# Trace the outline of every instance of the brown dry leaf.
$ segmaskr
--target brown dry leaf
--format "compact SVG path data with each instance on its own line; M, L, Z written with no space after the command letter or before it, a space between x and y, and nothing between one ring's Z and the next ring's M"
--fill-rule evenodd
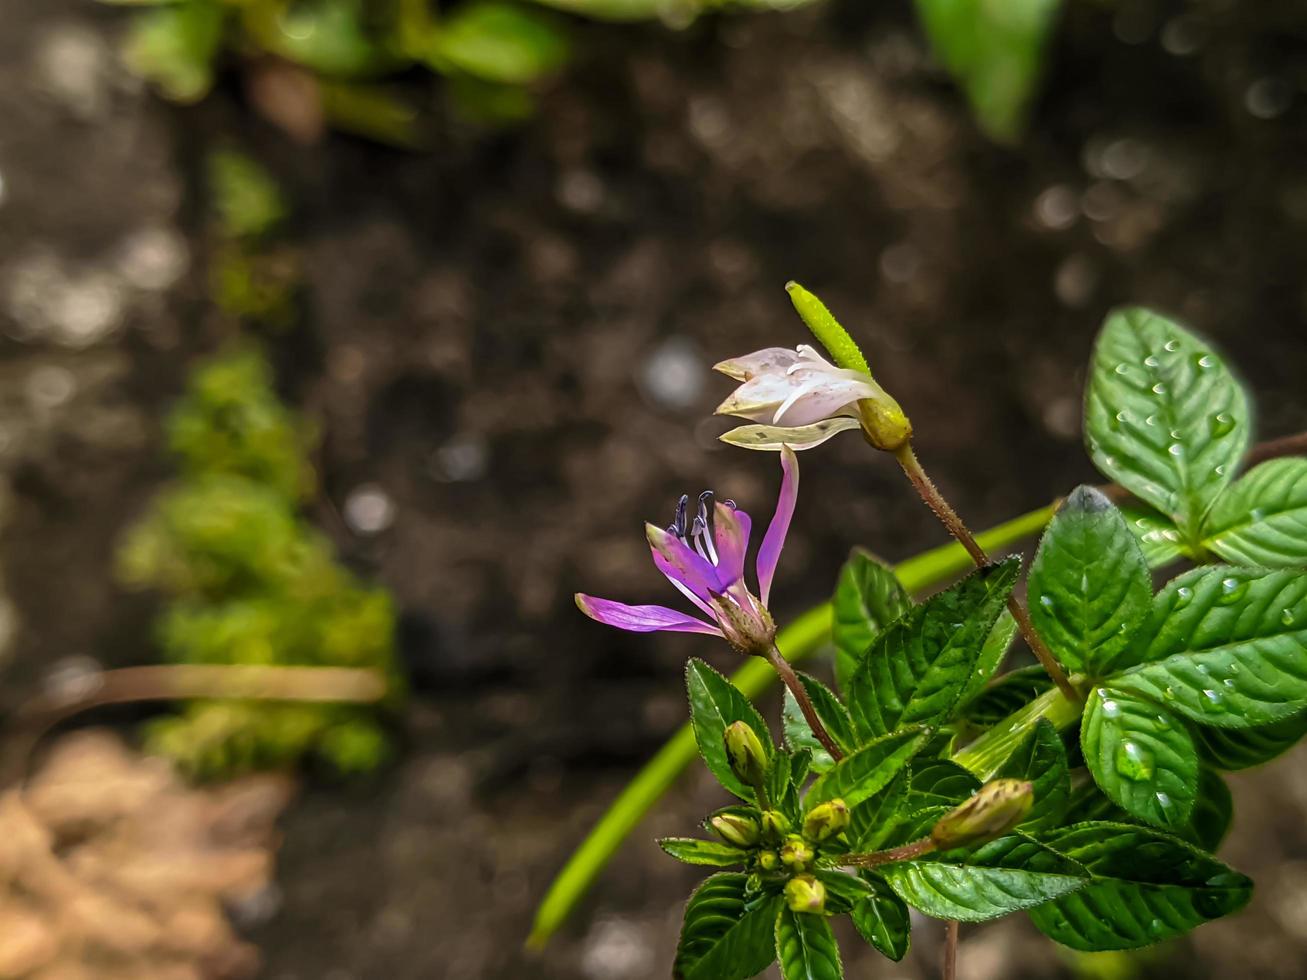
M190 788L161 760L139 756L109 732L87 731L65 736L55 744L42 768L23 789L11 789L0 796L0 980L235 980L255 974L259 962L256 950L236 936L224 909L252 899L270 887L277 836L275 820L290 799L292 784L282 777L254 776L218 787Z

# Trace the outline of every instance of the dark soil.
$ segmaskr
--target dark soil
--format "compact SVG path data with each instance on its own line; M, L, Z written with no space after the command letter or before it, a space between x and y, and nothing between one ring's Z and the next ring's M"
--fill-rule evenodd
M313 785L285 819L281 910L254 931L273 979L665 977L683 899L698 876L661 856L651 838L688 831L719 795L695 772L623 849L568 928L538 960L520 953L534 901L603 807L684 717L680 670L691 653L731 666L713 645L688 636L636 637L602 629L576 613L570 595L582 588L629 599L667 600L640 539L640 520L665 518L677 494L709 485L764 517L776 491L775 459L723 448L707 415L727 390L704 366L732 353L806 339L781 287L791 277L818 291L864 341L876 372L914 418L922 459L975 526L995 523L1096 478L1078 441L1084 364L1103 313L1118 303L1147 303L1178 315L1225 347L1257 394L1264 437L1307 428L1303 390L1307 247L1307 16L1300 5L1201 3L1069 4L1027 141L1007 150L978 135L957 92L930 63L905 3L833 2L792 14L711 19L682 34L655 28L583 28L582 60L544 100L536 122L497 137L451 128L432 154L402 154L338 136L315 148L296 146L247 112L232 84L196 108L168 108L125 77L111 53L123 13L68 0L13 0L0 48L0 494L5 588L17 620L0 701L12 708L69 657L120 665L150 660L149 603L111 584L113 542L166 475L157 425L191 363L226 335L205 299L206 238L198 177L205 152L232 143L262 159L289 189L306 277L304 325L277 348L287 393L323 427L324 525L349 561L393 590L404 610L403 649L415 683L400 762L362 786ZM1307 977L1307 788L1302 753L1234 782L1240 815L1224 854L1260 882L1253 907L1139 963L1168 975ZM776 606L781 620L823 597L847 548L856 541L894 560L943 540L888 460L875 461L850 437L805 456L800 516L781 567ZM1058 976L1070 963L1018 918L963 933L964 977ZM848 944L852 976L933 976L938 927L924 924L910 959L896 968ZM395 505L393 525L376 535L354 535L340 518L356 489L374 483Z

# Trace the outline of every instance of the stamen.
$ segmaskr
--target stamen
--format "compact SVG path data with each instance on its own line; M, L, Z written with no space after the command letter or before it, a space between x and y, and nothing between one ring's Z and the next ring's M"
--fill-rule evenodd
M687 533L686 513L689 499L688 494L683 494L679 500L675 510L674 521L669 530L684 541Z

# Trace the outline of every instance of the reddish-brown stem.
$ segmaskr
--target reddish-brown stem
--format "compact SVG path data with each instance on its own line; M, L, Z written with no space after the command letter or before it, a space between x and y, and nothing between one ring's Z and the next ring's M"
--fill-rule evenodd
M955 920L946 921L945 941L943 951L942 976L943 980L956 980L956 967L959 936L959 922Z
M943 496L920 464L909 441L895 452L895 457L906 475L923 500L954 538L960 543L977 566L982 567L989 564L989 558L960 517ZM1023 604L1013 595L1008 596L1007 607L1031 650L1050 677L1065 696L1074 703L1082 699L1035 629Z
M881 851L843 855L835 859L836 864L871 869L887 864L915 859L936 850L936 844L929 836L897 847Z
M797 674L783 656L777 647L773 644L767 654L767 659L782 681L794 697L810 728L818 740L835 761L843 759L844 753L825 728Z

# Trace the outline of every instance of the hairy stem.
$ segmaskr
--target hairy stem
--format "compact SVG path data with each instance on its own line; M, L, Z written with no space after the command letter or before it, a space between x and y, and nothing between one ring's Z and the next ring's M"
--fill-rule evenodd
M955 920L948 920L946 924L945 940L943 952L942 975L943 980L955 980L960 924Z
M933 852L936 848L935 842L928 836L891 849L864 853L853 853L841 856L835 859L836 864L869 869L873 869L887 864L911 860Z
M782 655L774 643L767 654L768 661L793 696L814 735L834 760L838 761L843 758L844 753L825 728L813 705L802 683L791 666Z
M979 568L989 564L989 557L957 513L943 496L920 464L910 442L906 442L895 454L896 459L923 500L936 515L950 533L964 548ZM1008 595L1007 606L1032 652L1063 694L1073 701L1079 700L1079 695L1054 657L1035 629L1023 604L1015 595Z

